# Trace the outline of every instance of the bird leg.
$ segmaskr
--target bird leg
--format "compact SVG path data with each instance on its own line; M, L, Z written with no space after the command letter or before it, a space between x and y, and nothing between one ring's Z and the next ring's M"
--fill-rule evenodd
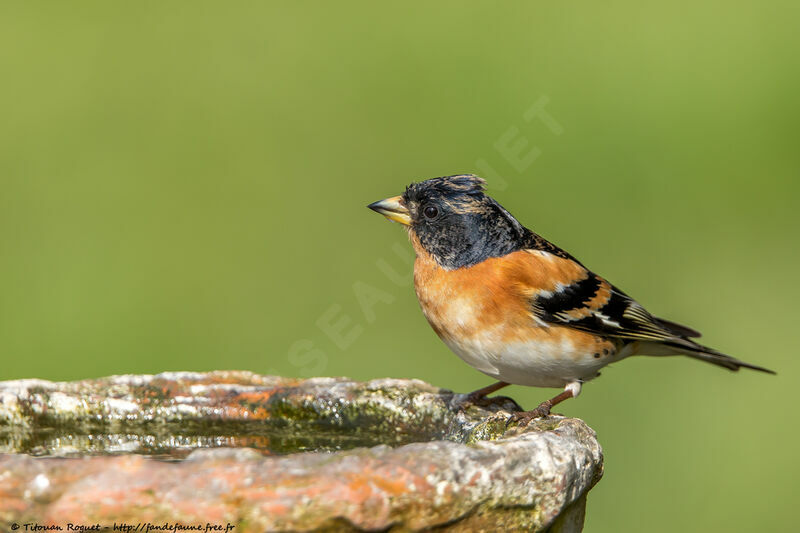
M509 385L509 383L500 381L493 384L474 391L466 395L464 399L459 402L462 408L466 408L479 403L489 395Z
M526 426L532 420L536 418L546 417L550 414L551 408L567 399L577 397L581 392L581 382L571 382L566 386L564 391L552 398L543 402L533 410L513 413L507 422L507 425L515 421L520 422L522 426Z
M467 401L473 402L478 401L495 392L509 385L509 383L500 381L493 384L474 391L467 395Z

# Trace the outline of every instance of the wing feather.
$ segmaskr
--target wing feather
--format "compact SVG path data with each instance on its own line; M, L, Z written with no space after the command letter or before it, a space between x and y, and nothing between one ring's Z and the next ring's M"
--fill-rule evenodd
M682 354L733 370L744 368L775 374L772 370L747 363L703 345L697 343L691 339L700 336L699 332L676 323L655 317L636 301L568 256L550 254L540 249L538 254L547 254L547 260L551 269L548 273L555 273L559 280L554 288L530 287L522 292L528 297L534 317L541 322L566 326L607 337L620 339L627 342L642 341L643 345L657 346L667 354ZM525 268L536 269L538 264L528 263Z
M660 320L652 315L641 305L601 277L582 267L581 275L567 283L560 284L555 290L538 292L531 295L531 306L536 317L545 322L569 326L581 330L606 336L632 340L664 341L684 337L680 332L674 331L679 327L669 328L672 324ZM571 261L566 258L552 257L553 261ZM570 267L574 272L574 263Z

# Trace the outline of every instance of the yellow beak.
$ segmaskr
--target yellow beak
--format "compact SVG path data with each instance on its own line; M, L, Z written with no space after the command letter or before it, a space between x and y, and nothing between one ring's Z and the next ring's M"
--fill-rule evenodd
M401 196L395 196L397 197L388 198L368 205L367 207L373 210L391 220L407 226L411 225L411 219L408 209L403 205Z

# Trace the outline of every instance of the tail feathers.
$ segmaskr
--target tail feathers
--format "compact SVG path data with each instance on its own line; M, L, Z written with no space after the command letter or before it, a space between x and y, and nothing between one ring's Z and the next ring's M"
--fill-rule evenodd
M700 332L691 328L662 318L655 318L659 325L661 326L669 332L679 337L694 338L698 338L702 336Z
M776 372L766 368L744 362L733 357L697 343L688 339L677 339L674 341L667 341L663 343L669 346L684 354L696 359L701 360L723 367L727 368L733 371L737 371L741 368L746 368L774 375Z

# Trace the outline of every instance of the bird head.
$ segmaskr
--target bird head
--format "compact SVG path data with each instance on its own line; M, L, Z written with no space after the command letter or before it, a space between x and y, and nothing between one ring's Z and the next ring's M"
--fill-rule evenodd
M414 241L443 267L449 269L460 268L476 264L489 257L498 257L519 249L527 230L509 213L493 199L485 194L485 181L474 175L466 174L435 178L409 185L403 194L372 203L368 207L389 219L406 226Z

